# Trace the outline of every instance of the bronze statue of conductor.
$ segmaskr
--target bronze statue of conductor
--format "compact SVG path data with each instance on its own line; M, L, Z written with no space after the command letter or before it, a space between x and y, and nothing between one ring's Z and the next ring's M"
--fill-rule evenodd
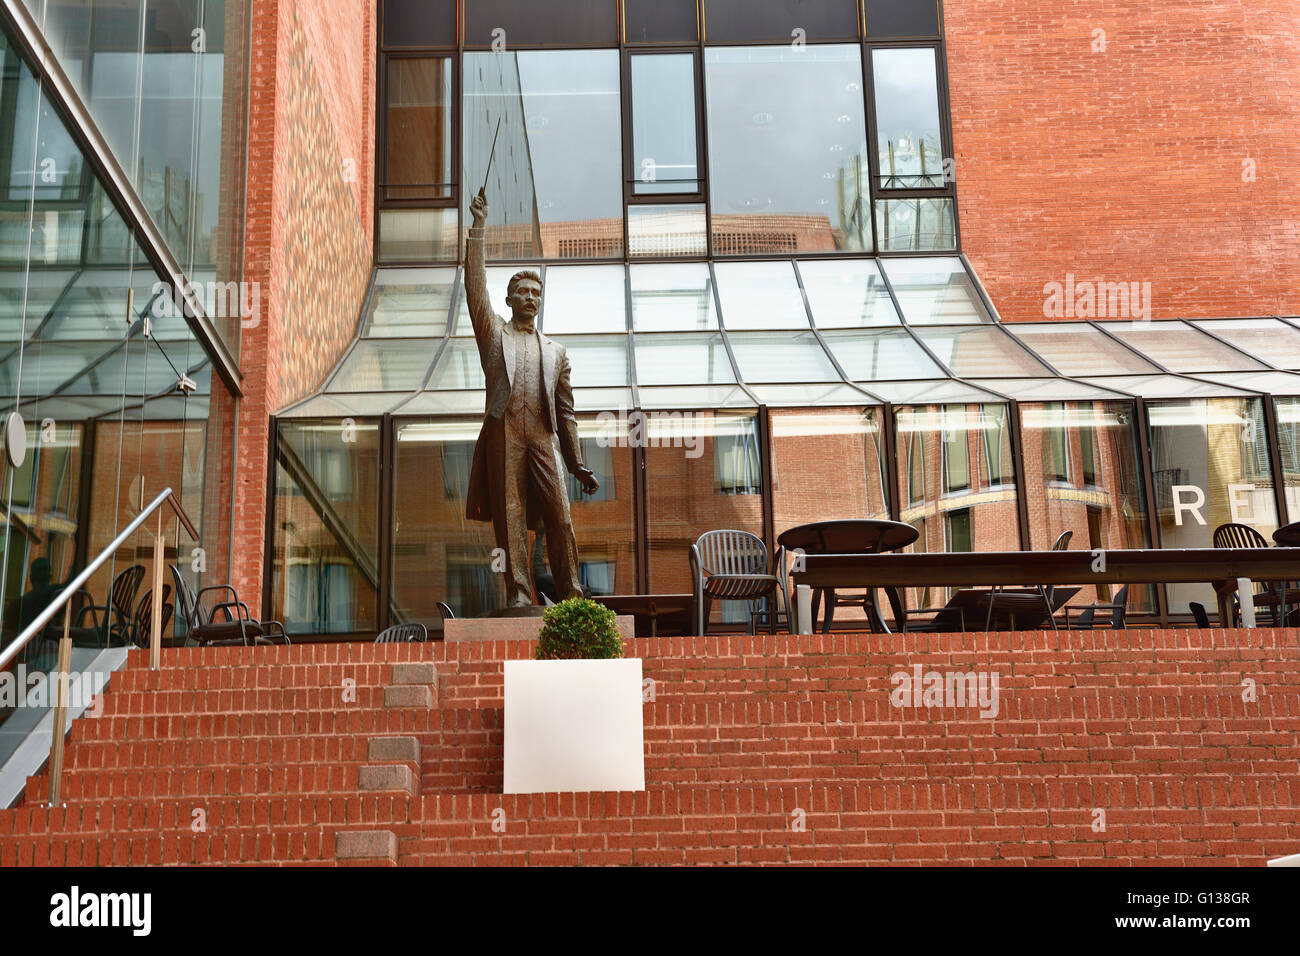
M560 599L582 596L576 540L572 524L565 471L574 475L589 495L599 488L597 480L582 460L567 356L564 348L542 335L534 326L543 293L539 274L523 271L511 278L506 299L514 314L509 322L496 315L489 302L484 262L483 225L489 212L482 192L471 201L473 223L469 232L465 274L466 296L486 382L485 416L474 452L465 512L469 519L492 522L496 544L506 555L507 604L513 608L533 605L528 529L545 529L549 563Z

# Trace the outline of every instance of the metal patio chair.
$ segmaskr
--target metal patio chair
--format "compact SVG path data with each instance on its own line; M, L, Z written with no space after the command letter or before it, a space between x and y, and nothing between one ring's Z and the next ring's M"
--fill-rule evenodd
M788 628L790 621L788 592L780 574L785 549L779 547L771 562L763 541L751 533L734 530L717 530L704 533L691 547L689 552L698 634L706 634L713 599L755 602L761 600L768 602L765 610L751 610L747 630L751 634L755 633L755 618L766 617L769 631L774 633L783 615ZM779 593L785 610L773 606Z
M122 643L144 648L150 647L152 632L152 589L147 589L140 598L128 628L121 632ZM171 585L163 584L160 633L164 633L174 613L172 605L169 601L172 589Z
M375 639L375 643L427 642L427 630L424 624L418 623L405 623L391 626L379 634Z
M186 634L177 633L176 637L189 637L201 645L271 644L274 638L285 644L291 643L282 623L273 620L259 621L252 618L245 603L239 600L237 593L231 585L214 585L194 591L174 564L169 567L176 587L178 631L181 621L186 625ZM228 593L233 600L214 605L210 611L206 611L202 603L203 595L211 592ZM225 620L217 620L218 611L224 615Z
M1122 630L1125 626L1125 618L1128 587L1126 583L1116 594L1113 601L1108 603L1100 602L1088 605L1070 606L1065 607L1067 629L1089 630L1107 627ZM1104 619L1098 620L1097 613L1110 611L1109 625ZM1071 621L1071 613L1077 613L1078 617Z

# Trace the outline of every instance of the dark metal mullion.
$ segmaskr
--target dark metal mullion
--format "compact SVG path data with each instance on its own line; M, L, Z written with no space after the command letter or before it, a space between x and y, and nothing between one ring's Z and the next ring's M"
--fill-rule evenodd
M268 443L266 487L263 567L261 572L262 586L262 620L273 620L272 598L272 584L274 564L274 550L277 512L277 496L276 479L279 436L277 416L271 414L268 425ZM286 558L283 577L288 581L287 539L285 545Z
M1261 398L1263 409L1270 464L1273 472L1273 484L1275 504L1279 528L1289 524L1291 520L1284 486L1285 480L1280 451L1280 431L1274 395L1266 395Z
M703 3L697 1L698 24L696 50L696 78L698 89L696 108L697 114L697 160L700 164L700 190L702 194L705 214L705 240L704 257L711 260L714 256L712 215L711 176L707 122L707 72L705 60L705 24Z
M633 324L633 306L631 288L630 266L623 264L625 292L625 323L628 358L628 369L632 398L632 409L641 409L635 346L635 338Z
M1002 320L992 300L978 275L964 253L958 252L957 256L966 272L976 292L995 324L1002 325Z
M1007 423L1010 428L1011 453L1016 490L1016 502L1019 521L1019 536L1022 551L1032 551L1033 547L1027 498L1028 488L1028 478L1024 460L1022 426L1020 404L1018 400L1009 400L1006 407Z
M1164 546L1159 524L1158 506L1154 484L1154 464L1149 437L1149 419L1145 399L1139 396L1134 399L1136 420L1134 424L1138 442L1141 475L1146 496L1146 508L1151 547L1162 550ZM1156 595L1158 617L1162 626L1168 626L1168 598L1165 585L1157 583L1154 587ZM1222 621L1220 626L1227 626Z
M377 514L378 522L378 577L376 609L376 626L380 633L395 622L391 621L393 574L394 520L395 424L392 413L386 413L380 417L380 429Z
M77 529L74 546L74 567L84 568L89 558L88 551L92 518L94 453L97 428L97 422L93 419L89 419L83 423L83 439L79 479L78 499L76 511L77 517Z
M774 464L772 452L772 419L770 407L762 404L757 410L759 452L763 466L760 470L761 480L762 520L762 536L769 555L773 555L775 550L774 485L773 474Z
M647 460L646 449L635 443L631 443L633 473L632 478L634 513L634 546L637 594L651 594L649 574L649 507L647 477Z
M763 406L758 397L747 385L742 376L727 333L725 327L725 318L722 311L719 291L714 266L714 262L710 260L708 266L713 296L718 319L718 330L721 336L726 352L731 363L737 384L754 402L756 406Z
M865 4L859 0L859 21L862 40L859 45L862 81L861 86L867 135L868 215L870 223L873 253L878 253L880 246L876 215L876 205L878 174L878 125L875 107L872 48L866 43Z
M885 491L888 497L888 510L892 520L901 521L901 508L898 475L897 418L894 404L886 403L882 408L882 419L883 445L880 449L885 456L884 467L884 475Z

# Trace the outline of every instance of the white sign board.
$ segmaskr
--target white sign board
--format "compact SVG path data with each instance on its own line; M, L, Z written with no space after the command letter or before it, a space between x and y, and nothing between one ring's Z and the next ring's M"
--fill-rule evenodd
M504 662L504 793L615 791L645 790L642 685L642 660L625 658L602 660L509 660Z

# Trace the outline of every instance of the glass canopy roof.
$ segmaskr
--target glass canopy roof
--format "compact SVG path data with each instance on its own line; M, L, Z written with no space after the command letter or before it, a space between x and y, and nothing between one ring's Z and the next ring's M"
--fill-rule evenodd
M489 267L488 284L494 308L507 316L506 285L514 272L533 267L544 277L540 328L568 350L577 410L821 406L952 402L1063 401L1299 393L1300 319L1275 317L1189 320L1002 323L963 256L920 257ZM343 415L482 415L484 380L469 319L460 269L448 268L379 268L364 307L357 339L317 393L279 412L280 417L335 417Z

